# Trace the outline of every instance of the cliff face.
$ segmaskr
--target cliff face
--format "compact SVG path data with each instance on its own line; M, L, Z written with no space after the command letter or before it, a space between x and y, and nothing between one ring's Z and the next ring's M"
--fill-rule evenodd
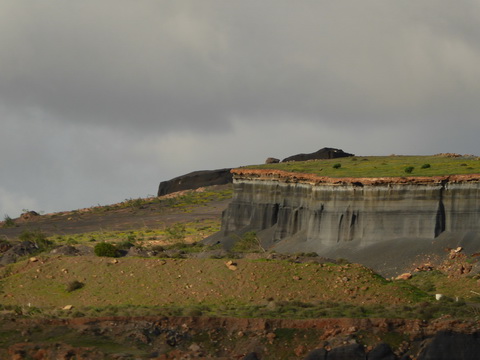
M175 192L186 190L191 190L214 185L224 185L232 182L232 175L229 168L224 169L196 171L177 177L167 181L163 181L160 183L157 195L161 196Z
M222 226L223 236L253 230L260 232L263 244L268 247L274 247L286 241L302 242L301 250L317 251L347 242L354 242L356 246L362 247L386 240L401 238L433 239L444 232L457 234L469 232L480 233L480 176L460 176L425 178L341 179L330 179L307 175L284 173L280 171L250 170L235 169L234 174L234 199L224 214Z

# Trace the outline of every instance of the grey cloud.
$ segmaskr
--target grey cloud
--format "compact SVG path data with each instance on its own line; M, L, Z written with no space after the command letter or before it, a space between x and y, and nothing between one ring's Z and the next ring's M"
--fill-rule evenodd
M45 1L4 0L0 5L0 206L12 208L15 203L40 204L45 210L86 206L154 193L158 181L198 169L240 165L263 161L266 156L285 157L293 153L314 151L323 146L343 147L346 151L367 154L458 152L478 153L480 74L480 4L471 0L453 4L450 0L404 1L243 0L239 1L209 0L121 0Z
M471 1L453 6L447 1L428 1L423 3L372 1L305 1L292 3L287 1L249 1L235 2L213 1L141 1L100 1L68 2L48 1L35 3L18 1L6 3L2 12L7 32L1 38L1 65L0 97L7 106L38 107L57 117L80 122L105 123L145 130L171 131L175 129L229 130L232 116L252 117L263 115L272 119L287 114L293 121L300 118L312 121L343 121L354 125L360 121L374 123L392 119L431 120L456 117L470 119L480 110L477 101L480 74L477 68L479 57L478 5Z

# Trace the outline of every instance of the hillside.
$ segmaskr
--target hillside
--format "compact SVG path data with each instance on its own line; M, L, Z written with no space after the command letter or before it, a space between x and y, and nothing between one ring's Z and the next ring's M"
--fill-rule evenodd
M232 237L233 243L228 251L209 238L220 229L222 213L239 199L238 180L233 187L225 185L180 192L157 198L129 199L117 204L43 215L28 212L17 219L6 219L0 226L0 323L0 358L71 359L175 359L184 358L225 359L303 359L312 349L334 358L335 351L371 358L377 349L389 349L392 360L407 354L428 360L429 344L438 341L453 344L449 354L458 352L456 343L473 350L480 330L478 326L480 295L477 256L462 248L445 249L443 242L419 259L401 252L403 248L419 251L412 244L392 249L405 262L386 278L364 265L351 263L338 254L329 257L309 251L274 252L263 245L255 232L249 231ZM362 255L364 260L378 259L375 269L384 270L388 249L380 247ZM116 245L116 257L101 257L94 254L94 247L105 242ZM372 162L346 158L333 160L347 162L336 170L346 169L348 162ZM442 301L435 300L435 294L443 294ZM410 273L392 280L405 270ZM450 335L442 334L443 330L455 331ZM260 186L254 193L261 199ZM248 173L249 169L235 170Z

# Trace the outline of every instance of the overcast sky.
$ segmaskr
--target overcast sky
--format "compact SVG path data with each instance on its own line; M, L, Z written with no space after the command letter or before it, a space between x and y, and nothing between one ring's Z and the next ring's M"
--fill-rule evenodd
M480 1L423 0L328 0L78 0L0 0L0 215L18 216L25 209L49 212L107 204L156 193L159 182L193 171L260 163L270 156L281 158L297 153L315 151L323 147L336 147L358 155L429 154L448 152L480 155Z

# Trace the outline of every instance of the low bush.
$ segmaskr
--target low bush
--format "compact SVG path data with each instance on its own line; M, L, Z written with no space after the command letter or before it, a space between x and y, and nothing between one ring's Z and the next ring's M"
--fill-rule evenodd
M15 227L15 223L14 220L7 215L5 215L4 220L2 227L4 228L8 228Z
M39 230L30 231L26 230L27 231L23 231L19 236L20 241L28 241L34 244L35 244L35 246L38 250L40 252L46 251L52 248L53 244L53 242L47 239L47 238L46 234L45 234Z
M234 245L232 249L232 251L237 252L258 252L261 250L265 251L261 245L255 231L251 231L245 233Z
M409 166L405 168L404 171L404 172L409 174L413 172L414 168L413 166Z
M169 240L181 240L185 238L187 231L186 233L186 228L185 224L179 223L177 223L171 227L168 227L165 231Z
M421 167L421 169L426 169L431 167L431 165L427 163L425 165L424 163Z
M135 246L136 245L132 242L128 240L124 240L116 244L117 249L120 250L129 250L130 248Z
M341 168L342 165L339 163L335 163L332 167L332 168L337 169Z
M119 256L119 252L116 246L112 244L104 242L103 242L96 244L94 248L94 252L97 256L104 257L117 257Z

